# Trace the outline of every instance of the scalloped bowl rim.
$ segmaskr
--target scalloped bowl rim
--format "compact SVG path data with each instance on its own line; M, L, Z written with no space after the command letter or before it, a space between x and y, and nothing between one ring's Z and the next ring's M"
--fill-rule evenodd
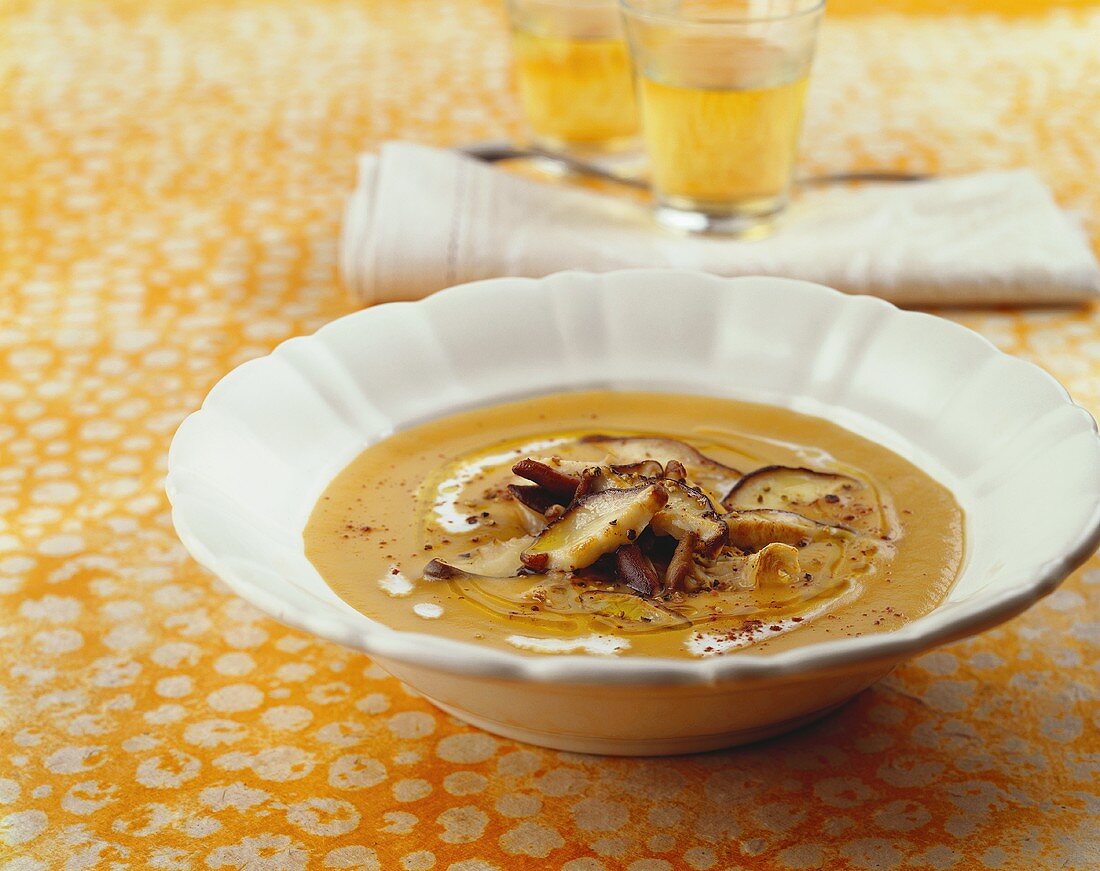
M641 656L613 657L585 654L523 654L419 632L398 630L349 608L342 612L306 590L285 583L278 592L246 578L205 545L178 504L173 470L193 428L202 427L209 403L228 384L299 343L323 341L328 332L358 320L370 321L379 310L435 306L457 294L476 294L481 287L507 282L549 292L564 281L659 275L671 281L708 279L728 287L744 282L767 282L839 298L847 306L875 307L890 311L894 317L935 322L937 328L962 334L992 354L1039 374L1048 384L1056 403L1081 409L1100 453L1100 437L1095 419L1072 399L1065 387L1041 367L1001 351L985 337L961 325L927 313L902 310L881 298L849 295L821 285L795 279L749 276L726 278L685 269L626 269L603 273L564 271L539 279L515 277L492 278L450 287L417 301L385 303L341 316L308 335L285 340L268 354L239 364L212 387L201 407L182 421L170 446L166 486L176 532L192 558L225 582L232 591L282 623L385 659L454 674L555 683L659 685L766 681L902 660L923 651L977 633L1017 616L1055 588L1100 547L1100 497L1088 517L1083 517L1070 548L1035 565L1033 580L981 598L977 604L962 603L949 615L938 607L894 630L816 642L776 652L691 659ZM530 395L586 386L574 383L535 389ZM483 405L507 400L499 396L486 399ZM449 407L435 417L457 411Z

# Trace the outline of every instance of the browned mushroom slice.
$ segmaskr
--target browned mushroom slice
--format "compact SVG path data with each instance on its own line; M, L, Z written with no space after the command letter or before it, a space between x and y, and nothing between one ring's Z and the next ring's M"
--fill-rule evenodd
M599 465L595 461L587 460L566 459L558 456L537 456L528 458L565 475L579 478L585 470Z
M580 477L565 473L547 464L528 458L520 461L512 467L513 473L542 487L551 495L568 503L573 497L580 483Z
M447 581L469 576L468 573L439 559L434 559L427 563L423 571L423 578L427 580L434 580Z
M628 489L648 482L639 476L616 470L626 467L614 467L594 465L590 464L581 474L581 482L576 492L576 498L610 489Z
M559 520L548 527L522 555L523 564L537 571L574 571L592 564L601 556L635 540L651 519L668 501L668 492L659 483L626 489L611 489L578 498Z
M727 541L727 526L719 517L708 497L698 489L673 480L664 480L661 484L669 493L668 504L652 519L651 526L654 532L663 535L669 535L679 540L690 534L696 535L699 541L698 550L707 555L715 554Z
M659 482L669 495L668 504L651 520L651 529L660 535L671 536L679 540L690 532L696 533L701 543L700 551L713 555L726 541L726 531L725 526L709 498L699 489L673 479L664 479ZM610 489L637 486L636 480L617 471L623 467L594 467L585 471L578 491L580 495L605 491Z
M518 498L514 498L509 503L513 510L515 517L523 531L532 537L536 536L546 528L550 518L555 517L555 512L560 512L564 510L561 505L553 504L544 513L530 507Z
M624 632L642 632L684 627L690 625L690 620L639 596L628 593L594 591L581 594L580 599L585 610L600 622Z
M858 532L882 536L887 530L882 506L874 489L864 482L851 476L796 467L768 466L746 475L722 502L727 510L768 509L790 511L831 526L846 526Z
M631 589L640 595L647 597L653 596L660 586L660 579L652 562L640 549L636 544L631 543L620 547L616 552L616 567L618 576Z
M518 576L524 567L520 557L535 539L531 536L521 536L510 540L488 542L469 552L443 559L433 559L428 563L423 572L424 578L430 580L451 580L463 577L507 578Z
M803 546L824 536L851 537L853 531L840 527L828 526L797 513L773 509L754 509L731 512L721 517L728 527L728 543L742 551L756 551L772 543L781 543L793 546Z
M658 437L619 437L603 435L591 435L583 438L581 442L598 445L605 450L612 463L621 464L637 463L647 460L656 460L661 462L676 461L682 465L692 483L714 492L719 498L730 491L740 478L740 472L708 457L689 444L678 440Z
M554 505L563 504L562 499L556 497L549 491L538 485L508 485L507 490L515 500L538 514L543 515ZM565 500L566 505L570 500Z
M664 591L672 591L684 589L689 576L694 568L695 553L699 543L698 537L694 532L690 532L679 541L665 573L664 586Z
M646 478L660 478L664 476L664 469L659 461L648 459L637 462L628 464L617 464L610 467L613 472L622 475L631 475Z

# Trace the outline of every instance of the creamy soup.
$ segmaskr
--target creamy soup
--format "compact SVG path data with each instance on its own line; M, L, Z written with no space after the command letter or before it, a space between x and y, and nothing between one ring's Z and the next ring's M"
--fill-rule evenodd
M388 625L538 655L565 653L699 657L770 651L821 640L892 630L940 604L959 572L963 551L963 512L947 489L899 455L827 421L769 406L694 396L600 391L551 395L465 412L413 427L370 446L339 474L320 498L304 532L307 555L334 591L359 611Z

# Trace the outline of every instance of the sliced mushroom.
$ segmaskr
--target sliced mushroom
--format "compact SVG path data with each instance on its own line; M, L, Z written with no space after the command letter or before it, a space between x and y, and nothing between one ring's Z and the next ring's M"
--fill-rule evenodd
M625 489L611 489L583 496L575 500L562 517L547 528L522 554L522 564L536 571L574 571L592 564L601 556L635 540L651 519L668 501L668 492L658 483Z
M887 532L882 506L874 489L864 482L851 476L796 467L768 466L748 474L737 484L722 502L727 510L770 509L794 512L829 526L845 526L862 533L879 536Z
M435 580L451 580L463 577L507 578L517 576L522 568L521 555L534 541L533 536L521 536L510 540L488 542L471 551L452 558L431 560L426 566L423 572L424 579Z
M587 469L598 465L597 461L587 460L566 459L558 456L538 456L529 458L556 471L568 476L579 477Z
M714 492L719 498L733 487L741 477L738 470L713 460L685 442L673 439L657 437L621 437L602 435L591 435L583 438L581 442L597 445L607 451L610 462L617 464L628 464L651 460L662 462L675 461L681 464L687 472L687 477L696 484Z
M752 580L756 591L760 598L780 604L791 601L799 597L798 585L802 579L798 550L792 546L780 543L774 543L766 546L747 559L744 570Z
M681 540L690 533L698 537L698 550L707 555L714 555L727 541L727 527L715 510L709 498L702 491L683 483L666 479L662 484L669 494L668 502L652 520L651 525L654 532Z
M557 504L551 504L545 512L533 508L517 497L508 502L524 532L533 537L537 535L546 528L554 511L563 511L562 507Z
M693 532L688 532L678 543L666 570L663 590L669 591L683 590L694 567L695 553L699 543L699 537Z
M648 600L629 593L605 592L594 591L582 594L580 598L586 611L601 622L605 623L620 631L633 632L662 630L690 625L690 621L680 615L659 606Z
M666 478L682 482L686 480L687 474L685 466L679 460L670 460L665 465L663 474Z
M650 459L633 463L613 465L609 468L614 472L621 475L631 475L646 478L660 478L664 476L664 469L660 462Z
M434 559L425 565L423 572L423 576L425 580L433 580L448 581L460 578L472 576L469 573L457 567L438 559Z
M640 463L629 466L613 467L589 461L567 460L556 457L524 460L538 466L523 466L518 475L534 480L524 473L524 470L545 480L550 480L548 471L537 467L543 466L570 479L576 479L578 483L572 495L575 498L611 488L628 488L643 483L643 478L648 477L660 478L660 474L649 476L638 474L637 470L652 470L650 466ZM553 496L549 490L542 489L548 496L567 506L570 500L561 496ZM563 496L566 491L566 486L563 482L559 491ZM652 464L659 469L659 463Z
M744 551L756 551L772 543L781 543L793 546L803 546L824 536L851 536L853 531L840 527L828 526L797 513L774 509L735 510L722 517L728 529L728 540L730 545Z
M576 493L577 498L586 495L595 493L614 488L621 489L626 489L649 482L639 476L615 470L625 468L595 465L590 465L581 474L581 482Z
M727 541L727 530L708 496L699 489L682 482L670 479L662 479L659 485L668 492L668 502L653 518L650 525L654 532L680 540L689 533L694 533L699 539L698 551L713 556ZM577 492L581 496L592 493L639 486L637 479L621 472L622 466L594 467L585 470Z
M726 591L751 589L754 583L753 579L745 574L746 556L724 549L712 558L697 556L690 567L688 576L683 580L683 588L689 592L702 588Z
M515 464L512 468L513 473L520 477L530 481L546 490L550 495L567 503L572 499L580 483L579 476L566 473L551 465L527 458Z
M650 559L644 554L636 544L630 543L619 548L616 552L616 565L618 576L631 589L643 597L652 597L660 586L660 578Z
M562 504L562 500L555 496L548 490L538 485L508 485L507 490L515 500L540 515L544 515L552 506Z

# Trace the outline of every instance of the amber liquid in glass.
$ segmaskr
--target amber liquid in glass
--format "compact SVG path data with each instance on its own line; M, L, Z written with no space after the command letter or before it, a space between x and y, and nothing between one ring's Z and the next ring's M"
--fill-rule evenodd
M537 34L517 28L513 32L513 43L520 98L535 139L543 147L560 150L580 147L586 150L614 152L631 146L639 127L627 47L621 38L570 38Z
M692 87L668 84L643 76L639 80L639 92L645 120L644 135L651 166L653 186L661 201L676 208L712 212L751 212L764 214L781 209L787 197L800 129L808 80L806 76L768 86L741 89Z

